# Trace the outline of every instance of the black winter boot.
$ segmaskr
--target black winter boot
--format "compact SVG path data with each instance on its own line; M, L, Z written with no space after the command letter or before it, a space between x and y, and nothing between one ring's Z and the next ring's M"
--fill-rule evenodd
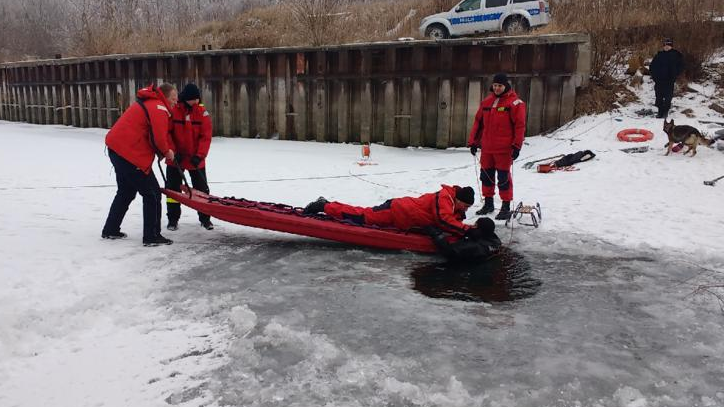
M324 206L329 202L323 197L319 197L317 200L310 203L304 208L303 213L305 215L317 214L324 211Z
M168 230L171 231L176 231L178 228L178 220L174 220L174 221L169 220L167 227Z
M493 197L485 197L484 204L484 205L480 210L476 211L476 215L485 215L493 212L495 208L494 206L494 202Z
M162 245L169 245L173 243L173 241L164 237L163 236L159 234L159 235L151 239L144 239L143 241L143 245L147 247L150 247Z
M214 228L214 227L213 223L209 220L204 220L200 222L202 226L203 227L207 230L213 230Z
M503 201L501 208L499 212L494 219L499 220L507 220L511 217L512 213L510 207L510 201Z
M128 236L124 233L119 231L119 232L110 233L102 232L102 238L105 239L115 240L118 239L124 239Z

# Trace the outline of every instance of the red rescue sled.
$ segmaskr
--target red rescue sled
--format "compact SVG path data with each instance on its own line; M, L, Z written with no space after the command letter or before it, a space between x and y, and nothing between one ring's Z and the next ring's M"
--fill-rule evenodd
M231 197L221 198L192 189L190 198L188 192L181 193L163 188L163 193L182 204L211 216L228 222L246 226L336 241L351 244L391 250L405 250L426 253L435 253L437 250L431 238L424 234L366 226L361 226L339 220L323 215L302 215L302 209L282 204L266 203Z

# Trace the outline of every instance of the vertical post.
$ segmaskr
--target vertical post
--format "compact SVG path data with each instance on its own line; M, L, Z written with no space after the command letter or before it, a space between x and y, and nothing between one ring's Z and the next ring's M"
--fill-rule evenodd
M385 65L386 77L384 91L384 128L383 132L384 136L384 144L388 146L396 146L395 133L396 100L395 87L395 73L397 52L395 48L389 48L385 50Z
M165 67L165 62L164 58L158 57L156 57L156 75L155 82L158 86L166 82Z
M239 73L241 77L241 80L239 84L239 99L237 111L237 115L239 122L239 129L241 137L249 138L252 137L251 131L252 131L250 103L248 84L250 74L249 67L249 56L244 54L239 56Z
M360 141L363 143L367 143L371 142L372 130L372 120L373 116L372 103L372 91L371 74L372 56L371 51L366 49L361 51L361 63L360 104Z
M79 127L79 115L77 95L77 87L75 83L77 75L76 65L67 65L68 82L69 106L68 112L70 119L70 124L74 127Z
M9 67L6 71L6 78L8 78L7 88L8 96L12 102L12 106L10 108L10 116L11 120L15 121L19 121L17 109L18 105L17 95L15 90L16 88L15 84L17 80L15 69Z
M560 103L560 114L559 118L560 122L559 125L562 125L573 119L575 111L576 79L572 76L563 78L561 91L562 91Z
M42 67L43 80L44 84L43 86L44 118L44 124L54 124L52 94L52 87L54 86L53 73L53 65L46 65Z
M127 60L126 63L127 68L126 75L124 98L125 105L121 107L126 110L136 99L137 86L136 83L136 72L135 65L136 65L134 60Z
M562 78L558 76L549 76L546 81L544 116L544 130L548 130L561 125L560 121L562 82Z
M60 93L60 120L63 125L70 125L70 115L69 117L70 108L69 110L70 99L67 82L68 80L67 71L68 73L68 65L59 65Z
M233 94L231 82L231 77L233 76L234 68L233 63L229 56L224 55L220 58L221 72L221 93L219 109L221 111L213 112L213 114L220 115L221 131L216 132L228 137L232 135L232 108Z
M105 118L106 128L110 128L114 124L113 115L114 109L116 108L113 97L116 91L114 83L118 73L112 73L111 65L111 61L106 60L103 64L104 78L108 81L113 81L113 82L109 82L104 85L104 97L106 109L105 114Z
M411 105L410 110L410 135L409 144L415 147L424 146L422 135L423 131L422 125L423 123L423 101L422 82L420 76L420 72L424 72L424 49L421 47L412 47L412 57L411 65L412 69L415 73L412 81L412 85L410 101Z
M13 74L14 84L12 88L14 99L15 104L14 109L15 113L14 114L17 121L24 121L24 114L22 108L22 95L20 86L21 76L20 68L13 68Z
M76 72L77 94L78 116L78 123L79 127L88 127L87 118L86 105L85 100L84 87L81 83L84 79L82 67L83 64L79 63L75 67Z
M52 124L60 124L59 97L60 89L61 85L59 81L59 65L50 65L49 67L52 84L50 87L50 119Z
M448 148L450 144L451 121L452 115L451 113L453 101L451 78L447 77L441 77L439 86L438 105L438 117L436 137L436 148ZM441 72L450 72L452 69L452 53L450 47L444 45L440 47L440 62Z
M350 135L350 100L349 81L346 79L339 79L339 89L336 101L336 105L338 110L337 119L337 141L341 143L345 143L349 141ZM349 51L343 49L338 51L338 74L344 77L349 73Z
M279 135L280 139L288 139L287 128L287 89L286 85L287 69L287 54L280 53L272 57L274 66L270 73L271 82L273 91L272 94L273 99L274 127L275 132Z
M33 72L32 67L26 67L22 70L25 74L23 88L24 102L26 110L26 120L30 123L35 123L35 110L34 112L35 105L33 95L32 85L31 84L33 80Z
M545 58L546 52L545 45L535 45L533 49L532 74L535 76L531 77L528 108L528 120L527 124L528 134L539 134L543 129L543 121L545 101L545 87L544 78L539 75L545 70Z
M328 131L327 124L327 115L328 111L327 104L327 85L324 77L327 71L326 51L318 51L315 53L313 74L314 76L314 89L315 91L313 109L313 119L316 141L326 141Z
M259 136L265 138L269 137L269 115L270 111L269 84L269 78L268 59L266 55L256 55L257 63L257 70L256 75L258 79L257 84L257 97L255 109L256 118L255 119L256 129Z
M0 68L0 120L7 120L8 118L6 112L6 107L7 99L5 91L6 91L6 68Z
M93 85L90 81L92 78L90 67L90 63L82 63L82 71L81 78L83 83L82 87L84 106L86 124L83 126L88 128L96 126L94 124L96 116L94 111L95 105L93 98L93 94L91 89Z
M215 92L221 84L218 80L217 82L218 77L215 73L211 55L207 54L203 56L199 74L201 83L200 89L201 91L201 99L210 113L213 125L213 134L220 134L221 121L219 117L223 115L220 104L221 102L219 92Z
M298 141L305 141L309 131L307 125L307 108L308 104L307 83L304 78L299 79L299 76L305 77L307 73L307 59L304 53L297 53L295 57L295 63L294 78L295 86L292 98L292 103L294 111L294 130Z
M25 112L25 121L30 123L34 123L34 113L32 109L34 104L32 98L32 90L30 84L32 80L31 71L31 67L26 67L22 69L24 79L23 84L23 97Z

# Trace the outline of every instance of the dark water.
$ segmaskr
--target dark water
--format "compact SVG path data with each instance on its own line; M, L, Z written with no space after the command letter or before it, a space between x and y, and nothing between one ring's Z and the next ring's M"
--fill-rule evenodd
M497 254L487 259L474 262L459 263L451 262L424 263L414 268L410 276L413 282L412 288L429 297L474 302L506 302L530 297L536 294L542 282L533 276L531 266L524 256L508 249L503 249Z
M201 393L223 406L293 407L322 406L540 407L544 406L659 407L724 406L724 331L720 307L709 298L692 296L703 271L652 253L602 246L594 239L574 242L592 253L575 253L547 244L549 251L533 253L519 246L485 262L471 265L447 264L441 258L406 253L363 250L311 239L281 239L276 235L243 233L219 235L213 244L179 244L194 260L188 268L168 282L163 306L184 316L216 324L223 338L208 348L213 351L197 358L223 358L224 365L204 377L198 389L180 389L168 402L191 402Z

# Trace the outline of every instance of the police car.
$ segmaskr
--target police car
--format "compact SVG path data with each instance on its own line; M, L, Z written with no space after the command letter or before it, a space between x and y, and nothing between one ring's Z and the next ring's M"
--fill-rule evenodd
M433 39L441 39L494 31L503 31L510 34L526 31L532 27L546 25L550 20L550 9L548 1L534 0L463 0L449 11L436 14L426 17L421 21L420 34Z

